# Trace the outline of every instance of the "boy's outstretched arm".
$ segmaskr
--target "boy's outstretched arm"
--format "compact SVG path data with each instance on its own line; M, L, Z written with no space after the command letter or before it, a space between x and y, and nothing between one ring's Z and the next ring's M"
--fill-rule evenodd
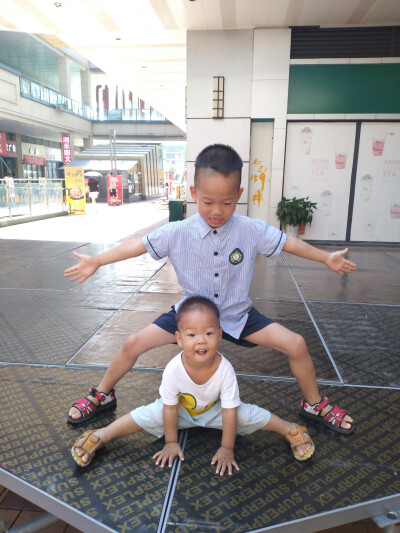
M166 443L163 449L154 455L152 459L156 459L156 465L159 465L163 468L167 463L170 468L171 467L176 456L178 456L182 462L184 457L182 450L178 442L178 408L179 404L173 405L169 405L163 404L163 419L165 438Z
M235 460L233 451L237 429L237 408L229 408L231 409L222 408L222 437L221 446L212 459L211 464L213 465L217 462L216 473L223 476L227 469L228 475L232 475L232 466L234 466L238 472L239 468Z
M105 265L121 261L127 259L139 256L147 252L147 251L141 239L132 239L96 256L91 256L80 254L74 251L74 255L81 261L74 266L65 270L64 275L66 277L71 277L70 281L74 281L79 280L79 283L83 283L87 279L96 272L99 267Z
M323 263L329 268L340 275L344 275L344 273L350 273L356 269L356 264L346 259L344 255L348 252L348 248L334 252L327 252L313 246L306 242L296 238L288 236L285 244L283 248L283 251L294 254L294 255Z

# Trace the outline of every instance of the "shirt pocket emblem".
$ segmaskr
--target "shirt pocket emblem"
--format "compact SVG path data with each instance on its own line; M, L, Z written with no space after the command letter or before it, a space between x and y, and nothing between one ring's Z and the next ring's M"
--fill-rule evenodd
M231 264L236 265L242 262L243 258L243 254L241 250L237 248L229 254L229 260Z

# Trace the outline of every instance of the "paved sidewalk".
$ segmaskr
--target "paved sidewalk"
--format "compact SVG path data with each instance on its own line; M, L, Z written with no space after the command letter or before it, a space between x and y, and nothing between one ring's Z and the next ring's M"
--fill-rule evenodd
M94 205L88 204L86 215L69 215L31 222L0 228L0 239L16 239L50 241L79 242L116 243L133 234L139 233L146 234L149 228L168 222L169 210L154 201L148 200L119 206L109 206L103 203Z

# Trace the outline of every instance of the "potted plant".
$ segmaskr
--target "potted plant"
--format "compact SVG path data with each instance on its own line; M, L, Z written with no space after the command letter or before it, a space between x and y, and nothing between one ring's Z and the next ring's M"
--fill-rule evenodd
M311 224L313 217L313 212L317 205L316 203L309 201L309 197L303 198L298 198L294 197L290 199L282 197L282 200L278 203L277 210L277 215L286 233L291 236L297 236L299 234L304 234L306 224Z

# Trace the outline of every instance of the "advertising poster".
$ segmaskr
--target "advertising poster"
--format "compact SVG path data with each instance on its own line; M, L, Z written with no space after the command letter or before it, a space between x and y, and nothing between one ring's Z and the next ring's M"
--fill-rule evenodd
M351 178L355 140L356 124L340 122L297 122L288 123L283 194L286 198L298 198L309 197L310 201L317 203L317 210L314 211L312 224L306 226L304 238L308 240L345 240L346 236Z
M250 178L248 192L248 217L260 219L268 222L269 212L271 180L273 134L274 124L271 122L252 122L251 131Z
M75 214L85 214L86 212L85 188L84 173L83 168L73 167L64 168L65 176L65 184L67 192L68 201L70 205L70 211Z
M122 187L122 175L112 175L108 174L107 177L107 199L108 205L121 205L123 196Z
M359 154L356 181L351 237L351 241L366 241L399 242L400 238L400 123L381 123L363 122L361 128Z

